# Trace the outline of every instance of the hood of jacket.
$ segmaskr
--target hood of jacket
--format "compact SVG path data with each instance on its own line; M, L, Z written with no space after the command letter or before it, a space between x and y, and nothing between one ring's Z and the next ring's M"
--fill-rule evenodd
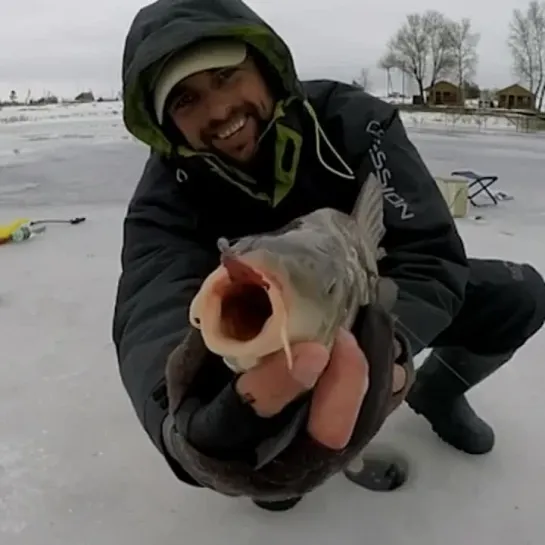
M274 207L288 194L295 182L303 141L300 119L301 114L310 116L314 127L313 138L319 161L323 162L320 152L320 141L324 140L327 147L332 148L319 124L315 113L305 95L302 84L297 75L292 55L287 45L277 33L241 0L158 0L139 11L131 24L126 40L123 57L123 78L124 122L129 132L160 154L204 161L212 172L257 199L267 201ZM274 192L263 191L258 182L233 165L228 165L213 153L196 151L184 146L173 146L158 123L153 109L152 86L160 70L171 54L199 40L208 38L231 38L241 40L259 52L278 76L287 97L276 104L274 116L266 131L268 140L273 140L274 162L270 167L274 182ZM333 150L346 174L339 175L353 180L353 174ZM285 158L288 148L291 159L286 167Z
M219 37L240 39L260 52L279 76L288 96L304 99L301 84L296 73L292 56L287 45L262 19L240 0L158 0L139 11L131 24L125 43L122 71L123 75L124 121L128 130L137 138L159 152L168 154L175 151L158 124L154 114L151 100L152 90L151 86L164 62L172 53L201 39Z

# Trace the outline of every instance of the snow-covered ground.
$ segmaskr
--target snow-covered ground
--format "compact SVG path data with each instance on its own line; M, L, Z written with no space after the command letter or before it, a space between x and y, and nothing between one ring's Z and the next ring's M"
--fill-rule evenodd
M79 104L63 104L43 106L24 106L0 108L0 150L12 147L9 151L25 149L34 150L53 145L52 141L65 140L71 138L82 138L103 141L107 136L108 131L117 135L124 134L122 122L122 102L110 102ZM524 123L515 121L506 117L461 115L439 112L416 112L402 111L401 116L407 127L420 130L438 130L451 133L501 133L508 134L524 132ZM6 133L12 137L11 146L7 145ZM31 124L34 130L28 129Z
M122 119L122 102L103 102L101 103L66 104L42 106L8 106L0 109L0 165L40 160L42 156L52 150L59 150L82 141L86 144L104 143L121 139L133 139L126 133Z
M376 440L403 450L412 462L412 477L407 485L394 493L376 493L357 488L342 477L333 479L289 513L271 514L256 509L251 503L185 487L177 482L139 427L119 379L110 334L113 301L118 273L122 218L126 204L146 158L146 150L126 135L120 119L120 104L78 107L79 117L61 118L40 110L32 121L0 124L0 224L24 216L33 218L87 216L87 222L76 226L50 226L45 234L22 244L0 246L0 344L2 351L0 378L0 541L4 545L142 545L154 542L166 545L185 543L240 545L312 544L495 545L543 545L545 489L543 402L545 332L539 333L508 366L475 389L469 396L477 408L494 426L498 435L495 451L484 457L468 457L439 442L424 421L403 406L393 415ZM469 217L458 222L470 254L529 261L545 273L545 223L544 168L545 139L515 132L445 131L439 123L415 127L404 117L413 139L435 175L448 175L453 169L468 168L499 174L498 187L515 197L495 208L472 209Z

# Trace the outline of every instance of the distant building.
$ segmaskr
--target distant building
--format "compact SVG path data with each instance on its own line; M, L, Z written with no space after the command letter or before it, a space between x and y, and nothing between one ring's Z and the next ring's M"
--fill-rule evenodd
M58 104L59 100L57 96L52 95L48 95L50 96L41 97L37 99L30 99L29 102L30 105L45 105Z
M497 91L498 108L512 109L535 110L535 97L533 93L519 84L517 83Z
M493 108L497 107L497 101L496 92L492 90L488 89L483 89L480 91L479 104L479 108Z
M94 102L95 100L94 96L92 92L88 91L89 92L83 92L76 96L75 99L76 102L80 102L85 103Z
M424 90L427 95L427 105L447 105L449 106L462 104L462 94L460 88L456 85L445 80L436 82L433 86L430 86Z

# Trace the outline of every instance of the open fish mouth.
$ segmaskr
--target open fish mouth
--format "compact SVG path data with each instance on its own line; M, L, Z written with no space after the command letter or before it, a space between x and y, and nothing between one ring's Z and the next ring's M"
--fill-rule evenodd
M273 306L268 294L268 285L264 286L262 281L253 281L249 279L239 281L230 279L229 283L222 288L219 322L221 335L239 342L247 342L257 337L262 331L266 323L273 314Z
M288 368L292 366L292 356L287 335L287 310L284 290L280 281L274 276L262 271L258 263L232 255L224 255L220 266L206 279L190 307L190 320L192 325L200 329L207 346L211 351L219 355L247 359L257 359L283 348L286 352Z

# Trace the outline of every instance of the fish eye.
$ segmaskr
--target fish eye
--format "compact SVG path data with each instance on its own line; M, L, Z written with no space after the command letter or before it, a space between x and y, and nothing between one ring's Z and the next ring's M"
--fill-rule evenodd
M252 245L252 238L245 236L241 236L237 237L229 238L229 246L238 253L243 253L251 249Z
M328 286L326 292L327 295L332 295L334 292L337 285L337 284L336 280L332 280L330 284Z

